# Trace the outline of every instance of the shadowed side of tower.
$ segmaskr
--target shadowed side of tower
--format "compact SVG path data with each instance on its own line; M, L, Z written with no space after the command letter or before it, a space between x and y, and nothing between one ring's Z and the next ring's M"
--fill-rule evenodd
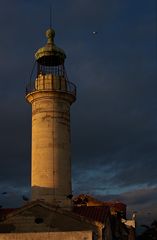
M26 92L26 99L32 106L32 163L31 176L32 196L32 200L42 199L52 204L63 207L71 207L71 200L67 196L72 193L71 184L71 167L70 134L70 107L76 98L76 86L68 81L64 65L64 61L66 56L63 50L57 47L54 43L54 38L55 34L54 30L50 28L46 33L48 40L46 45L38 50L35 55L36 60L37 72L36 78L32 83L28 84Z

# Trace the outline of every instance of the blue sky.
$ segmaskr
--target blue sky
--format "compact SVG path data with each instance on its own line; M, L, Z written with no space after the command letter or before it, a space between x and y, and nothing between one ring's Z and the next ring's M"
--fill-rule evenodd
M67 56L66 63L66 69L70 80L77 85L77 102L72 106L71 117L72 147L73 181L73 187L74 193L88 193L105 200L116 199L126 202L130 211L137 210L139 218L144 216L151 219L155 218L157 214L154 209L156 205L157 187L157 98L156 94L157 84L157 17L155 0L148 1L100 0L96 1L90 0L45 1L1 0L0 17L0 51L1 55L0 62L0 73L1 77L0 102L1 120L0 129L0 153L1 157L0 180L0 191L7 191L8 195L0 196L0 204L8 206L14 205L15 202L19 202L24 191L29 192L30 176L30 149L31 127L31 109L25 100L25 86L29 79L34 60L34 52L46 43L45 32L49 26L49 4L53 5L53 25L56 32L55 43L65 50ZM94 36L91 31L99 31Z

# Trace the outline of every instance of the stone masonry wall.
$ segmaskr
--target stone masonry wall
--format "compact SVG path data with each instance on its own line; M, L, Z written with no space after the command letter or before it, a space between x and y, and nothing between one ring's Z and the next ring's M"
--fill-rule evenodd
M90 231L79 231L81 232L75 231L77 232L56 232L34 233L16 233L4 234L0 234L0 240L44 240L51 240L49 239L58 240L92 240L92 232Z

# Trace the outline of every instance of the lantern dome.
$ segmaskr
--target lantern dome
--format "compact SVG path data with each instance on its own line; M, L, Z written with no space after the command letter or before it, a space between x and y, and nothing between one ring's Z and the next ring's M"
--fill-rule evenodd
M38 50L35 54L36 61L41 65L48 66L54 66L63 65L66 57L65 51L60 48L56 46L54 42L55 32L52 28L49 28L46 32L47 41L46 45Z

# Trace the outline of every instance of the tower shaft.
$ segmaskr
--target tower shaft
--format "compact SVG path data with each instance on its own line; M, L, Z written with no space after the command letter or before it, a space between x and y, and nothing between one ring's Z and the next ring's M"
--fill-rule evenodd
M43 90L41 79L44 79L43 83L52 88L50 84L50 74L48 77L40 75L36 80L36 85L38 85L37 91L32 92L27 95L27 99L32 105L32 174L31 178L32 192L32 200L42 199L53 204L67 207L70 206L71 202L67 197L72 192L71 185L71 169L70 136L70 106L74 100L74 96L66 92L49 90L49 87L47 90ZM54 83L55 81L51 82Z
M76 88L74 84L69 82L66 75L64 65L64 60L66 56L63 50L59 48L55 45L53 40L55 33L53 29L49 29L46 33L48 39L47 43L43 48L39 49L35 55L37 63L37 76L35 80L27 89L26 96L27 101L32 105L32 149L31 174L32 200L42 199L51 204L67 208L71 207L71 199L67 198L72 194L71 179L71 162L70 139L70 107L76 98Z

